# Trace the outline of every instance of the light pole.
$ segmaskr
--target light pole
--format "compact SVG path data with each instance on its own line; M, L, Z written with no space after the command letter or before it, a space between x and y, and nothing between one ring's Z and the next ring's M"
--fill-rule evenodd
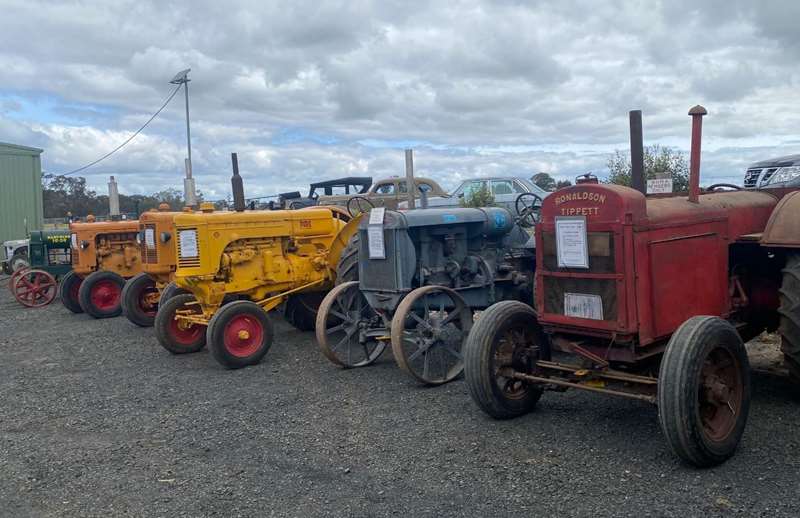
M195 186L192 174L191 143L190 131L189 110L188 83L189 82L188 75L191 69L186 69L176 74L174 78L169 82L172 84L183 85L185 94L186 127L187 135L187 153L188 157L185 161L184 197L186 206L196 206Z

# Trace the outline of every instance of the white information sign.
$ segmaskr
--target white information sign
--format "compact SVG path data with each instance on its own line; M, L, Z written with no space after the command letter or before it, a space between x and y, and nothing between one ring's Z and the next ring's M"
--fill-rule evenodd
M368 225L368 243L369 259L386 259L385 251L383 229L382 225Z
M385 211L385 207L376 207L372 208L369 214L369 225L382 225L384 221Z
M72 248L78 250L77 235L76 233L72 233L71 236L71 246Z
M603 320L603 313L602 300L599 295L587 294L564 293L564 314L567 316L598 320Z
M555 219L557 262L559 267L570 268L589 268L588 246L587 225L585 216L558 216Z
M197 243L197 235L195 230L179 231L180 257L198 257L199 255Z
M145 231L145 242L147 247L151 249L155 249L156 245L155 244L154 229L150 228L146 228Z
M672 193L673 189L673 182L671 178L658 178L656 179L648 179L646 188L647 194L667 194Z

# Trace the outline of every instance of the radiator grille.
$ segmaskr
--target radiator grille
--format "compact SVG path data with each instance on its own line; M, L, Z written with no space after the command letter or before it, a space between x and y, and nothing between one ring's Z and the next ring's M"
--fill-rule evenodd
M145 264L158 264L158 247L159 245L157 237L155 224L146 224L145 226L144 235L141 244L142 259ZM152 236L152 247L148 245L147 240L148 242L147 236L150 232Z
M744 185L746 188L750 187L756 187L758 184L758 180L760 176L762 169L759 168L755 169L751 169L747 170L744 181Z
M394 291L398 289L397 260L395 237L395 231L384 229L385 259L369 259L367 231L360 231L359 266L359 278L362 289L381 291Z
M197 229L186 229L178 231L178 238L176 243L178 255L178 266L184 268L194 268L200 266L200 251L199 244L197 241ZM193 241L195 249L194 251L186 249Z

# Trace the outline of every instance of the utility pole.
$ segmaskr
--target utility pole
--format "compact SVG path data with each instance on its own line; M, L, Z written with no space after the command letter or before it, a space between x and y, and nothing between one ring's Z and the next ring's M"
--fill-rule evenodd
M169 83L184 86L185 97L186 128L187 144L187 157L185 161L184 196L186 206L192 207L196 205L195 183L192 174L191 139L190 132L189 104L188 83L189 82L188 75L191 69L185 69L177 74Z
M405 161L406 183L408 198L408 209L411 210L415 209L415 187L414 178L413 155L413 149L405 149Z

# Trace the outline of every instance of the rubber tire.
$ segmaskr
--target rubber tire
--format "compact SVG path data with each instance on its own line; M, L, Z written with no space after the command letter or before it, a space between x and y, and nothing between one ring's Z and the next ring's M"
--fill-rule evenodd
M347 245L343 250L338 261L336 270L337 274L335 284L338 285L347 282L359 280L359 251L360 241L359 234L357 231L350 239Z
M793 381L800 384L800 253L790 253L787 257L786 264L783 270L783 278L780 290L780 306L779 310L780 320L778 331L781 336L781 347L784 357L784 362Z
M200 333L198 339L193 343L187 346L179 345L172 342L169 330L169 325L174 316L176 310L182 307L187 303L196 300L192 294L179 294L174 296L165 302L159 302L159 309L154 322L154 329L158 343L168 351L173 354L185 354L198 352L204 348L206 344L206 332Z
M139 305L139 298L142 290L156 286L155 281L148 273L142 272L127 280L124 286L121 296L121 301L122 313L129 321L138 326L143 327L153 327L156 315L151 316L142 311ZM158 307L156 306L156 314Z
M85 313L97 319L106 318L112 318L122 315L122 297L120 292L119 303L113 308L109 310L102 310L94 306L91 301L91 288L98 282L104 280L109 280L115 282L119 287L121 292L126 282L124 278L115 272L107 271L95 271L86 277L83 281L79 290L79 300L81 307Z
M80 304L79 299L75 299L70 296L73 283L82 283L84 280L73 271L70 271L64 275L59 283L58 294L63 306L73 313L79 314L84 312Z
M501 301L491 306L482 313L471 329L465 345L465 380L473 401L487 414L496 419L509 419L523 415L533 410L544 392L541 387L529 386L527 394L519 399L508 399L500 391L491 372L491 358L494 345L498 338L509 326L521 323L533 329L541 344L540 349L542 359L550 359L549 343L538 322L536 313L530 306L518 301Z
M300 331L313 331L315 328L316 317L325 292L309 292L289 296L285 304L284 311L284 316L285 320Z
M24 268L30 268L30 261L28 257L27 253L15 253L9 261L9 267L12 273Z
M702 468L714 466L722 463L733 455L744 431L749 411L751 390L749 362L743 342L735 328L726 320L712 316L695 316L684 322L671 337L661 361L658 382L657 398L659 422L668 444L675 454L687 463ZM734 354L740 363L743 388L740 418L727 439L717 444L707 441L703 435L698 406L698 378L705 359L711 347L720 344Z
M190 292L184 289L177 286L174 282L169 282L161 292L159 302L159 304L162 304L169 300L173 297L180 294L190 294Z
M228 303L220 308L211 319L206 334L206 340L213 357L223 366L228 369L237 369L260 363L263 358L269 350L273 342L274 332L272 323L266 312L258 305L250 301L241 300ZM261 322L264 332L264 338L260 348L254 353L246 357L239 357L231 354L224 345L224 336L225 328L231 318L245 314L253 316Z

